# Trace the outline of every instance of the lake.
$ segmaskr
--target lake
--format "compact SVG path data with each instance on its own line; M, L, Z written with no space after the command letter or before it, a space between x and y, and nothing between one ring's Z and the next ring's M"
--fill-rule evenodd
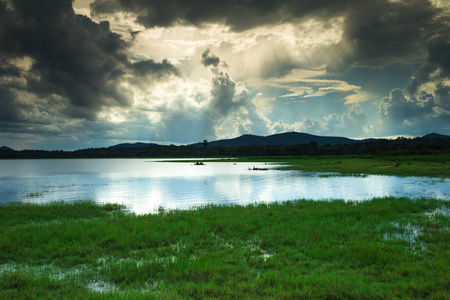
M450 179L418 177L403 177L372 175L361 177L323 176L323 173L281 170L282 166L268 163L253 163L211 162L202 160L206 165L197 166L188 162L168 162L152 159L62 159L60 160L0 160L0 203L15 201L24 201L36 203L43 203L60 200L68 201L91 200L101 203L123 203L132 211L138 213L153 213L160 207L171 209L186 209L190 207L207 204L239 204L243 205L258 202L268 202L301 199L325 200L338 199L361 201L377 197L391 196L398 197L404 196L412 198L427 197L450 200ZM248 170L254 167L269 169L265 171L257 170Z

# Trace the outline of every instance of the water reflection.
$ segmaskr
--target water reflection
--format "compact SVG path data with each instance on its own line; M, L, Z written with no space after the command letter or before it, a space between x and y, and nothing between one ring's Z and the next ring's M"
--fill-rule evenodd
M0 202L18 201L45 202L60 200L69 201L88 199L105 203L123 203L136 213L144 213L156 211L158 207L186 209L193 206L211 203L222 204L247 204L252 203L290 200L303 198L317 200L329 199L362 200L383 196L429 197L450 200L450 179L380 176L350 177L320 177L320 173L276 170L280 166L260 163L234 163L225 162L217 163L207 162L202 166L195 166L191 163L182 162L170 163L155 160L127 159L81 159L79 160L0 160ZM248 169L255 167L268 167L269 171L253 171Z

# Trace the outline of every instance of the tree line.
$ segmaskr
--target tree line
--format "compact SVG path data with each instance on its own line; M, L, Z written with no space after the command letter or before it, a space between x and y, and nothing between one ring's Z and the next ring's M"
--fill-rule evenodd
M446 154L450 154L450 139L434 138L401 138L393 140L385 140L385 139L366 141L360 143L327 145L319 145L315 142L311 142L307 144L287 145L258 145L223 147L214 147L203 144L204 147L165 145L150 145L146 147L127 147L91 148L72 151L67 151L23 150L19 151L5 150L0 150L0 159L34 159L57 158L172 158L215 157L237 157L260 156L288 156L311 155L423 155Z

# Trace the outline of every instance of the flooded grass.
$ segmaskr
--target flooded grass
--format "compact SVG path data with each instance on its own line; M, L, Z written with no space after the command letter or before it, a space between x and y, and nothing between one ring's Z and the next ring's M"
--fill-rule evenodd
M447 298L450 279L450 235L449 202L431 199L382 198L364 202L314 201L303 200L243 206L222 206L210 205L189 210L159 210L157 214L137 215L127 212L124 206L110 204L98 206L92 202L54 203L43 205L20 203L0 205L0 299L64 298L87 299L183 299L187 298L200 299L214 298L229 299L366 298Z
M369 176L366 174L348 174L336 173L332 173L330 174L321 174L317 177L321 178L325 178L342 177L349 177L362 178L366 178Z
M42 197L43 193L44 192L30 192L32 193L27 193L25 196L25 198L37 198Z
M253 157L246 159L235 159L234 162L244 161L281 162L290 166L290 169L296 169L305 171L328 172L333 172L347 175L356 176L363 174L394 175L399 176L411 176L450 177L450 154L444 154L442 155L412 155L398 156L376 155L357 155L353 156L345 155L330 156L326 155L322 156L307 156L285 157Z

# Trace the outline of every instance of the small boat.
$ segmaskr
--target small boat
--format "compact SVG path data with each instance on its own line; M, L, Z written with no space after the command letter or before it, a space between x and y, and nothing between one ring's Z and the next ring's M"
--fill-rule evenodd
M194 165L204 165L204 163L202 162L195 162Z

